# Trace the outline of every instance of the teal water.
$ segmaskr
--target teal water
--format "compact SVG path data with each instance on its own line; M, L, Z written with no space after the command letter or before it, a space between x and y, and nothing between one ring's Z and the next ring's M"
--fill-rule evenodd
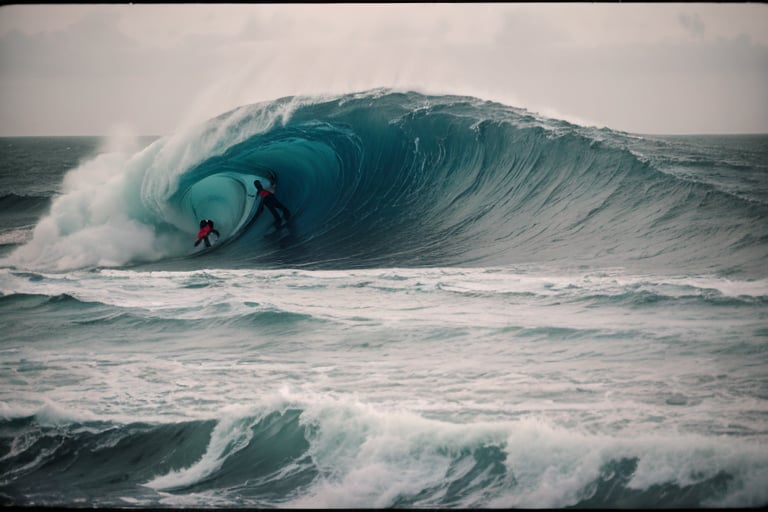
M768 378L768 266L768 135L656 137L577 126L474 98L374 91L332 98L288 98L240 108L169 136L117 141L99 138L0 138L0 496L4 505L81 507L238 507L651 508L752 507L768 505ZM275 240L262 236L272 223L269 213L250 206L248 181L277 173L277 195L295 213L288 236ZM192 247L200 217L214 218L223 233L223 244L200 254Z

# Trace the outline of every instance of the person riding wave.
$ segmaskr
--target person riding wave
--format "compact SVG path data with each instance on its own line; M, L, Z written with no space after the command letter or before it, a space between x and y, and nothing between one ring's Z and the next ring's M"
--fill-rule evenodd
M262 199L262 204L268 208L275 219L274 224L276 229L280 227L283 221L288 222L291 216L290 211L275 197L273 189L265 189L259 180L255 180L254 184L257 189L259 195ZM283 217L282 219L277 210L282 211Z
M212 247L208 237L212 233L219 237L220 235L219 231L214 228L214 222L209 219L204 219L200 221L200 229L197 236L197 240L195 241L194 246L197 247L201 241L204 241L206 247Z

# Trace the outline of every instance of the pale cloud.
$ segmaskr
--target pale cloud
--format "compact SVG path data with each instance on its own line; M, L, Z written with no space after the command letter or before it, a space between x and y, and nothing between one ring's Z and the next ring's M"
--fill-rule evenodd
M141 133L167 133L191 119L202 120L242 104L290 95L352 91L383 86L453 94L471 94L569 120L581 120L622 130L648 133L768 131L768 5L754 4L290 4L90 5L8 6L0 8L0 128L1 134L105 134L113 124L131 124Z
M684 12L679 14L678 18L682 26L696 38L700 38L704 36L706 31L705 26L698 13L689 14Z

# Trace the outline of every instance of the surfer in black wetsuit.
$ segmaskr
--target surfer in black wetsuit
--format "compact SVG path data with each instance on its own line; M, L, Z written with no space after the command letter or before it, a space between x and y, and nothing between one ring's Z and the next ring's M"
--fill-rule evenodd
M211 220L211 219L207 219L207 224L210 228L210 233L212 233L216 235L218 237L220 237L220 235L219 231L214 228L214 221Z
M289 210L274 196L274 190L264 188L262 184L259 180L255 180L254 184L260 197L262 198L262 204L268 208L275 219L274 225L276 229L280 227L284 219L286 223L290 219L291 215ZM277 210L282 211L283 215L282 220Z

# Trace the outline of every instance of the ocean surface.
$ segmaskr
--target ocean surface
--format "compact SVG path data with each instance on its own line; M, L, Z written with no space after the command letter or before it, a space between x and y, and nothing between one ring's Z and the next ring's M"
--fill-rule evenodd
M290 97L242 107L160 138L28 137L0 140L0 505L71 507L460 508L685 508L768 507L768 135L655 136L578 126L509 106L464 96L432 96L379 89L328 97ZM273 219L253 191L254 178L276 185L276 196L294 213L286 229L267 237ZM213 218L222 238L208 250L193 246L201 218Z

